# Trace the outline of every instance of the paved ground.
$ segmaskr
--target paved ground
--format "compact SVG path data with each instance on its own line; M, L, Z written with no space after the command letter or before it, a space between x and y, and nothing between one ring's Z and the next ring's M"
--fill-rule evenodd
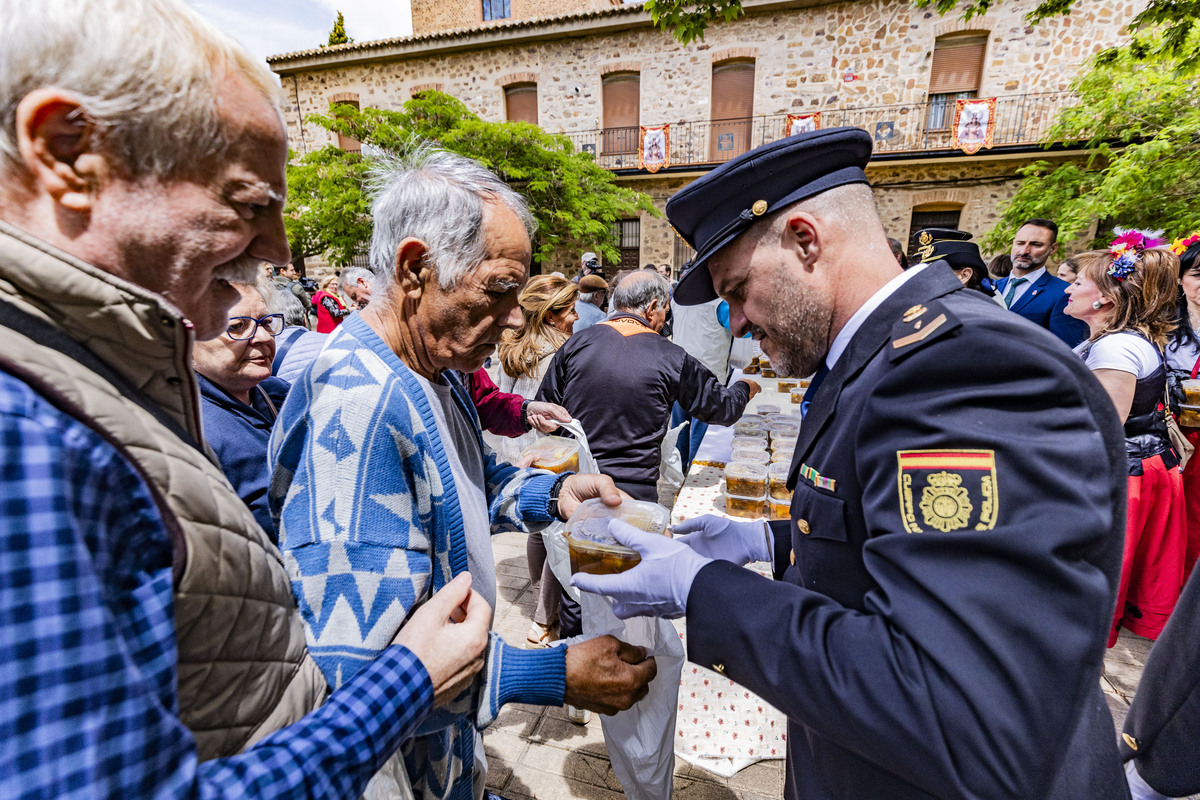
M490 766L488 788L510 800L579 798L583 800L619 800L624 796L608 760L599 721L594 714L586 727L570 723L564 709L510 704L485 734L484 743ZM677 758L673 798L680 800L774 800L783 797L783 760L760 762L726 779L692 766ZM499 591L495 628L510 644L523 644L535 602L529 590L523 534L504 534L493 537ZM1152 642L1126 632L1108 653L1102 684L1119 731L1139 679Z

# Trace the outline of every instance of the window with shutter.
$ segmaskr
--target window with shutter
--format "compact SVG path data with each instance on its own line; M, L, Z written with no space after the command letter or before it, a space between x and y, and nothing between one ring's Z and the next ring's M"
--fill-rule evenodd
M927 130L947 130L952 122L956 99L976 97L981 84L987 37L976 35L953 35L938 38L935 45L928 92Z
M617 239L621 256L620 269L630 268L635 269L639 267L640 241L640 219L625 219L613 224L613 232Z
M538 100L536 83L521 83L505 87L507 118L509 122L526 122L536 125L538 124Z
M338 133L338 147L344 151L357 153L361 151L361 143L357 140L351 137ZM356 111L360 109L360 105L358 100L338 100L333 103L333 116L338 116L337 110L339 106L348 106L352 108Z
M754 61L733 61L713 65L710 135L710 161L726 161L750 149L750 137L752 125L755 73Z
M959 204L949 203L929 203L913 207L910 224L909 246L906 251L913 254L919 246L913 238L918 231L927 228L943 228L958 229L963 206Z
M483 21L491 21L495 20L506 19L511 16L509 0L482 0L482 17Z
M603 124L602 154L637 153L639 141L640 111L640 73L626 72L606 75L602 79Z

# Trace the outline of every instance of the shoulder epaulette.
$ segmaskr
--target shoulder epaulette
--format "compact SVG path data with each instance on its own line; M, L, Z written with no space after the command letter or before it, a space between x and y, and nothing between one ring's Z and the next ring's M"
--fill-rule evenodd
M919 304L908 308L892 328L889 361L895 361L945 336L960 327L961 323L943 303L936 301L931 301L926 304Z

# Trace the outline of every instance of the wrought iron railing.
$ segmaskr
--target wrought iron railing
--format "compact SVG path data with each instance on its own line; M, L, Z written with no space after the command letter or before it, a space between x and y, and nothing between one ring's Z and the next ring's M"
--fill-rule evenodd
M850 108L805 108L803 114L821 111L821 127L857 126L874 136L875 153L924 153L950 150L954 101L934 100L913 104ZM780 114L732 120L671 122L670 131L671 166L705 165L724 162L752 148L781 138L785 135L788 114ZM993 147L1039 144L1060 109L1073 105L1078 98L1067 92L1002 96L997 99ZM632 169L638 167L639 127L565 133L579 149L593 153L601 166L610 169ZM668 120L659 120L649 124L657 125Z

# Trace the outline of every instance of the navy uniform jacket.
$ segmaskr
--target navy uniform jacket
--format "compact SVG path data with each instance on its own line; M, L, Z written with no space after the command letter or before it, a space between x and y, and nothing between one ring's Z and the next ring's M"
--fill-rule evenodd
M787 797L809 800L938 798L1103 799L1127 796L1117 752L1113 721L1099 687L1100 667L1115 601L1123 540L1126 477L1123 434L1110 400L1080 360L1052 336L962 285L944 263L937 262L904 284L868 317L817 392L801 431L790 476L795 488L788 531L776 530L777 583L720 560L703 567L691 588L687 611L689 656L757 692L789 717Z
M1200 569L1195 569L1165 628L1152 649L1124 724L1121 748L1123 759L1136 758L1136 766L1142 778L1159 792L1170 797L1184 797L1200 792L1200 645Z
M1066 315L1065 310L1068 298L1065 293L1068 283L1047 271L1020 296L1010 310L1049 330L1069 347L1073 347L1083 341L1090 334L1087 325L1082 321ZM997 280L997 295L1003 299L1012 276Z

